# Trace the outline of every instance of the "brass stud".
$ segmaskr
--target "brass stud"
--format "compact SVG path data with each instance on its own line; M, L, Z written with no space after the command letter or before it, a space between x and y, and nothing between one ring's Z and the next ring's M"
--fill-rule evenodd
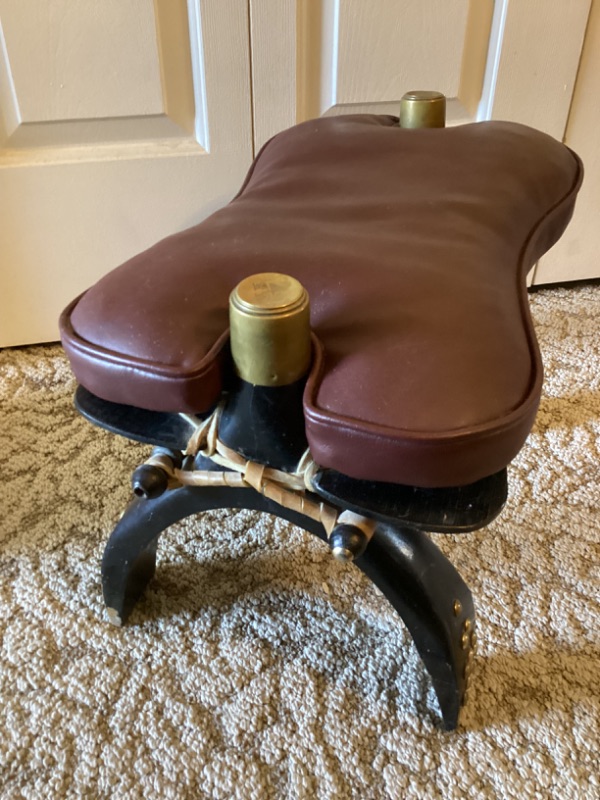
M470 630L472 624L470 619L466 619L463 625L463 631L466 632Z
M455 599L453 607L454 615L458 617L461 614L462 610L462 606L461 602L457 599Z
M474 650L476 648L478 639L476 634L474 630L473 632L472 630L470 638L471 646Z
M461 646L463 650L466 650L469 646L470 642L470 638L468 633L464 632L461 637Z

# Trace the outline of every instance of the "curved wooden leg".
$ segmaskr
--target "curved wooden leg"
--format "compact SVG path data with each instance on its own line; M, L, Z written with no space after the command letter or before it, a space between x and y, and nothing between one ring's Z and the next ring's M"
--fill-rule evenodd
M225 486L183 487L170 490L153 499L137 498L132 501L113 531L106 545L102 562L102 581L104 598L110 621L117 625L125 623L134 606L154 574L159 537L168 527L187 517L200 512L220 508L245 508L278 515L326 540L325 532L321 524L289 509L284 508L259 494L253 488L233 488Z
M205 487L201 488L183 487L168 491L154 499L137 498L132 501L113 531L105 548L102 561L102 582L104 599L109 619L113 624L123 625L155 573L156 555L159 537L167 528L186 517L199 512L236 505L251 508L254 489L231 489L227 487Z
M446 730L454 729L458 724L460 709L464 702L476 639L474 631L475 623L474 607L471 593L455 568L425 533L415 529L387 524L379 524L365 553L356 563L381 590L402 618L408 629L432 681Z
M379 522L367 550L355 563L380 589L405 622L432 681L439 703L445 727L451 729L456 727L467 683L474 643L474 612L471 594L456 570L424 532L410 528ZM124 623L154 573L158 540L162 532L177 521L196 513L216 508L247 508L276 514L325 540L325 532L319 523L276 504L251 489L235 489L228 487L184 487L168 491L153 500L137 499L132 502L112 533L105 550L102 565L103 592L110 620L119 626Z

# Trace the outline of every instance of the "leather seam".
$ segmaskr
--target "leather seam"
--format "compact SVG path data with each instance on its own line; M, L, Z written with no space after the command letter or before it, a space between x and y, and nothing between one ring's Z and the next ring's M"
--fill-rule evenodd
M333 423L338 431L343 430L369 438L378 437L390 440L418 442L422 445L429 444L433 447L445 442L456 442L476 436L482 439L499 435L519 426L527 416L533 406L537 407L539 400L534 390L542 381L543 367L528 307L525 302L527 295L524 288L518 290L520 314L532 359L532 379L523 400L499 422L497 417L475 426L452 429L448 431L413 431L409 429L393 428L337 414L319 407L315 402L321 384L316 385L316 375L323 372L323 363L319 364L315 374L311 371L304 396L304 411L306 420L313 425L326 426ZM567 147L577 166L577 173L569 189L531 228L519 250L519 267L517 279L522 282L526 255L535 242L535 237L550 218L563 210L577 193L583 177L582 161Z

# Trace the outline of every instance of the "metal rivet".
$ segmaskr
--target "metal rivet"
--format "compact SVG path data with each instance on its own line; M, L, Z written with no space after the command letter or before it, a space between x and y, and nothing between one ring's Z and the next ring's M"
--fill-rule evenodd
M462 611L462 605L461 603L458 599L454 601L453 609L454 613L455 616L459 616Z
M466 632L462 634L461 639L461 645L462 649L466 650L469 646L470 640L470 638L467 632Z
M463 627L463 629L465 632L470 630L472 624L470 619L466 619L464 622Z
M475 631L473 631L470 636L471 646L474 650L476 648L478 639L477 638Z

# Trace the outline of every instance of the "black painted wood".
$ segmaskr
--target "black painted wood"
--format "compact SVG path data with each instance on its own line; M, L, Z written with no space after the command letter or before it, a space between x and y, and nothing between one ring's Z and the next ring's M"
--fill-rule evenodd
M424 531L459 532L474 530L488 524L503 507L507 494L506 470L467 487L427 490L422 488L355 480L330 470L322 470L316 475L314 500L325 499L340 510L349 509L378 521L368 548L353 562L378 586L406 624L435 687L445 728L455 728L466 686L465 679L469 647L465 648L464 624L467 619L472 631L474 612L471 592L450 563ZM117 525L106 546L102 564L102 581L105 601L112 621L123 624L155 572L158 542L163 530L185 517L211 508L248 508L275 514L326 540L322 524L280 506L251 489L216 486L168 489L155 498L135 498ZM228 445L258 461L280 468L292 469L305 446L304 433L298 423L301 406L301 385L294 386L289 392L256 392L256 388L241 384L231 392L220 432ZM75 400L77 408L88 419L103 428L135 440L178 452L185 448L194 424L178 414L164 414L106 402L79 387ZM184 468L221 469L212 462L198 455L193 465L190 458ZM293 418L289 434L285 434L285 418Z
M471 592L453 566L424 533L409 527L380 522L366 551L355 563L380 589L405 622L432 681L438 700L445 729L456 728L465 689L465 670L468 652L461 646L461 632L464 619L475 619ZM254 509L279 515L324 540L326 536L321 524L295 512L281 507L251 489L233 489L229 487L185 487L168 491L153 500L134 499L112 533L105 550L102 565L102 581L104 597L112 621L123 625L154 573L159 537L166 528L183 518L209 509L226 507ZM459 617L453 610L458 599L462 609Z
M228 396L219 425L219 437L224 444L234 449L245 457L278 469L293 471L308 446L306 437L302 402L305 380L300 380L286 386L271 387L255 386L238 378Z
M79 385L74 396L75 407L86 419L96 425L111 432L139 442L175 450L184 450L194 428L179 414L150 411L127 405L119 404L103 400Z
M387 483L356 480L332 470L320 470L312 481L315 491L327 501L372 518L408 524L421 530L444 533L461 533L470 532L486 526L500 513L507 499L507 471L503 470L468 486L436 489L428 489Z
M507 476L505 470L468 486L439 489L428 489L385 483L356 480L332 470L321 470L314 480L315 491L328 502L383 521L398 522L431 532L458 533L476 530L489 524L502 510L507 498ZM301 399L300 384L294 384L288 393L269 390L265 393L253 391L257 388L240 381L242 395L232 400L225 414L225 424L219 432L225 443L249 457L278 468L292 470L306 445L296 421L288 436L279 442L272 432L283 428L285 417ZM75 406L86 418L98 426L136 441L176 450L184 450L193 428L181 415L147 411L102 400L80 386L76 391ZM236 420L236 409L245 424L241 426ZM253 421L250 415L252 409L256 415ZM274 423L271 430L269 420Z

